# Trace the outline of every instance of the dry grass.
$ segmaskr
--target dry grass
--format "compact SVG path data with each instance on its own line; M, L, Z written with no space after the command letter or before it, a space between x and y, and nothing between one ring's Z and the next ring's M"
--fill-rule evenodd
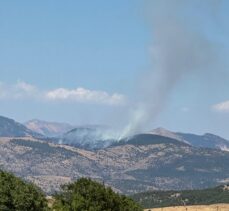
M229 211L229 204L217 204L213 205L204 205L188 206L183 206L171 207L159 208L145 209L145 211Z

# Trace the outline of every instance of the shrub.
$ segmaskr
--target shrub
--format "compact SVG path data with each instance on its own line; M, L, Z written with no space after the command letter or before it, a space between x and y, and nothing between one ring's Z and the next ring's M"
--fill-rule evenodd
M131 199L125 196L120 195L114 192L112 189L90 179L86 178L82 178L77 181L73 183L63 186L61 193L57 194L55 197L54 209L58 211L142 211L141 207Z
M48 210L47 203L44 195L41 190L34 185L29 183L27 183L11 174L11 173L4 172L0 170L0 210L9 211L15 210L16 211L41 211Z

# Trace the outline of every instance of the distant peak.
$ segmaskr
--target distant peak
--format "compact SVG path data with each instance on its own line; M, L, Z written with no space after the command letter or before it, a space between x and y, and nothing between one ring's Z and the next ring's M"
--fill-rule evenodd
M165 132L172 132L162 127L159 127L152 130L152 131Z
M166 129L162 127L158 127L158 128L152 130L147 133L147 134L151 134L156 135L167 137L181 141L181 140L183 141L181 137L177 134L176 133Z
M166 129L162 127L158 127L158 128L152 130L147 133L151 134L160 135L164 136L170 134L176 134L174 133L173 132Z

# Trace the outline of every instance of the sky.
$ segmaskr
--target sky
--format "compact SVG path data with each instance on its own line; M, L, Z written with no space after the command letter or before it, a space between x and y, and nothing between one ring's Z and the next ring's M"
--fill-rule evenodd
M208 132L217 134L229 139L229 71L228 67L229 43L228 37L229 33L228 13L229 1L209 0L202 4L197 1L181 0L163 1L155 0L150 1L128 0L103 0L91 1L87 0L67 1L47 0L33 1L26 0L16 1L0 1L0 115L6 116L22 122L32 119L38 119L70 123L75 125L86 124L100 124L123 128L137 121L139 130L148 130L158 127L164 127L171 130L201 134ZM139 108L145 116L138 118ZM174 65L174 70L170 70L170 65ZM182 70L188 65L187 72ZM190 50L193 46L197 46L194 50ZM164 77L158 77L162 72ZM170 62L175 60L179 62Z

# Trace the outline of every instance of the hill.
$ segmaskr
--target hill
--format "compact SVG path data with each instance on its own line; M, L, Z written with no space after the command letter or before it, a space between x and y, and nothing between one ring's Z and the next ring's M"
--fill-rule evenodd
M206 205L222 203L229 203L229 186L225 185L224 185L213 188L211 188L200 190L195 190L173 191L154 191L136 194L132 196L133 199L138 202L145 208L167 207L177 206L190 205Z

